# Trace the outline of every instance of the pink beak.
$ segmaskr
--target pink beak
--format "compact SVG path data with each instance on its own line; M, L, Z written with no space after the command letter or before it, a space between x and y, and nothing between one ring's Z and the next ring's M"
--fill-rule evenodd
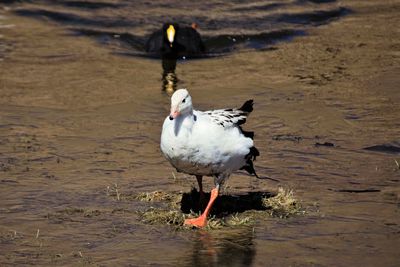
M180 113L177 109L177 108L172 107L171 109L170 116L169 116L171 120L174 119L180 115Z

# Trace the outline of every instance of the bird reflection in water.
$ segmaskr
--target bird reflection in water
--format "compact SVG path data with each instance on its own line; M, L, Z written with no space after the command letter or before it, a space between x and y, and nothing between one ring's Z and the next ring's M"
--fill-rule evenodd
M176 74L175 72L177 59L162 59L162 66L163 70L162 77L162 91L166 91L167 95L171 96L177 88L178 79Z
M205 47L200 35L197 31L198 26L195 22L190 26L181 26L176 23L165 23L162 28L151 34L145 46L146 52L162 59L163 74L162 77L162 90L171 95L176 90L178 79L175 72L176 66L177 59L185 59L191 57L198 57L205 53Z
M193 266L251 266L255 255L255 247L253 243L254 232L252 227L246 227L236 230L229 229L229 230L198 231L194 234L194 242L192 254L189 256L188 265Z

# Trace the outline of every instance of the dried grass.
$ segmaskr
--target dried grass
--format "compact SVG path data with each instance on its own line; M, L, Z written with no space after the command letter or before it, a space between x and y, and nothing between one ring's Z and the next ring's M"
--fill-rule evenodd
M286 218L294 215L303 213L300 204L296 199L293 194L293 190L289 189L285 189L279 186L278 193L273 197L263 199L263 204L268 211L271 216L282 218Z
M167 210L152 208L151 208L143 212L140 213L142 221L149 224L165 224L169 225L182 226L184 222L185 218L184 214L177 210Z
M235 213L222 216L209 216L207 226L203 229L208 230L223 229L221 228L250 226L254 224L257 218L263 217L266 214L275 217L284 218L303 213L301 206L295 198L292 190L286 190L280 187L277 194L272 197L266 197L262 199L263 205L265 207L265 211L259 211L251 210L241 213ZM180 202L183 194L177 192L173 193L167 193L159 191L141 193L135 196L135 199L145 202L161 202L161 207L157 205L157 208L151 207L146 210L139 213L142 221L149 224L163 224L175 226L178 229L188 229L193 227L184 226L184 220L187 218L192 218L200 216L192 211L190 214L184 214L180 209Z

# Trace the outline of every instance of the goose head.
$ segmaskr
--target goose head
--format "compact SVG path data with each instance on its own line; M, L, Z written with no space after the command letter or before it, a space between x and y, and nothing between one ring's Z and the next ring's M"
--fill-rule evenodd
M176 91L175 91L171 98L171 110L169 118L172 120L180 116L190 114L193 112L192 101L191 97L186 89L180 89Z

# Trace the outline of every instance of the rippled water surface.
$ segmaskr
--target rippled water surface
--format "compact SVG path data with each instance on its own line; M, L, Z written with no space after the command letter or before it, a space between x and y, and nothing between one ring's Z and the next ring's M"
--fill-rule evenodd
M284 0L280 1L218 1L196 2L174 1L77 1L73 0L41 1L8 0L0 3L0 263L7 264L131 266L326 266L395 266L399 261L397 250L400 245L399 203L400 122L398 74L380 69L398 67L398 43L391 37L392 46L371 64L366 54L375 45L381 33L365 34L367 26L362 27L357 37L340 39L346 32L342 23L355 23L363 18L345 1ZM282 219L266 216L250 227L209 231L176 231L171 226L142 224L137 212L148 208L148 204L133 200L118 201L109 191L118 189L122 196L157 190L168 192L189 192L196 179L176 173L160 153L159 140L162 123L169 111L169 95L179 87L189 88L196 109L239 107L246 99L255 99L255 109L244 128L256 131L255 144L262 154L255 163L259 176L274 178L257 180L242 173L232 175L223 194L276 191L278 186L292 189L307 211L305 215ZM196 22L208 51L201 59L179 59L173 72L163 70L161 60L145 53L144 46L148 36L168 20L187 25ZM317 31L327 31L335 25L338 31L319 39ZM359 9L366 14L375 10L372 4ZM368 70L364 57L376 76L363 77ZM383 14L393 12L377 4ZM211 190L212 180L206 179L206 189Z
M194 22L199 25L208 52L214 54L226 53L236 49L262 49L280 40L284 40L303 33L307 27L316 26L328 23L349 13L349 9L341 6L333 1L287 1L265 2L252 1L245 3L233 3L217 1L209 1L205 3L192 3L173 1L169 2L159 1L127 1L105 2L73 1L39 1L15 11L19 15L53 21L64 26L77 35L90 36L117 52L123 52L136 55L143 54L143 47L150 33L160 28L163 23L172 21L184 25L189 25Z

